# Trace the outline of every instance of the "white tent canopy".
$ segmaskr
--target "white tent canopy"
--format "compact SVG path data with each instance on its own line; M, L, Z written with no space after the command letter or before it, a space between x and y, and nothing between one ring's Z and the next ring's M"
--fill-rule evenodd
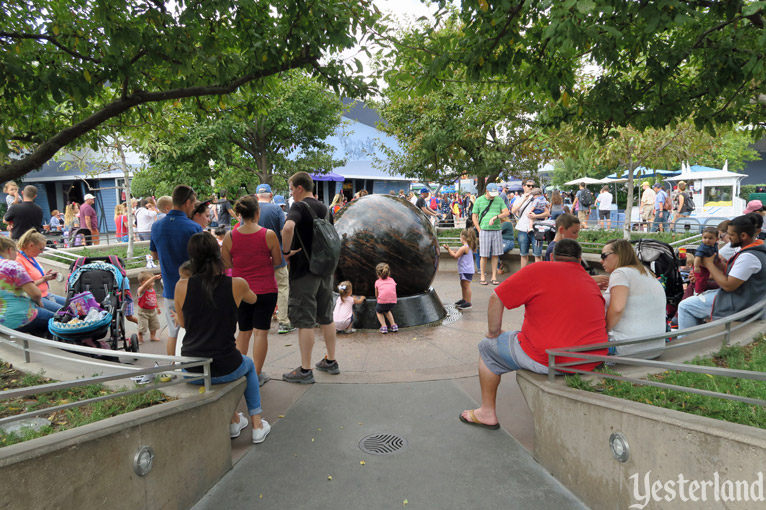
M588 177L583 177L581 178L575 179L565 183L565 185L578 185L581 183L585 183L586 185L591 184L601 184L604 182L601 180Z
M673 177L665 178L665 180L670 181L692 180L725 178L742 177L747 177L747 174L740 174L723 170L715 170L711 171L707 171L683 173Z

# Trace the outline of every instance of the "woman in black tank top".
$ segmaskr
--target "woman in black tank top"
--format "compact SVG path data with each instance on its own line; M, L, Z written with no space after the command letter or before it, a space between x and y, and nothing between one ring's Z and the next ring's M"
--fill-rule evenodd
M235 339L238 306L241 302L254 303L257 298L244 279L225 276L219 247L214 237L208 233L200 232L191 237L187 247L192 266L192 278L178 281L174 297L178 324L187 329L181 352L182 356L212 358L211 372L213 384L228 383L244 376L248 380L244 394L253 428L253 443L261 443L270 431L270 425L260 417L262 413L258 379L252 359L241 355L236 348ZM230 424L230 437L238 437L249 421L242 413L235 413ZM188 369L193 372L201 372L201 366Z

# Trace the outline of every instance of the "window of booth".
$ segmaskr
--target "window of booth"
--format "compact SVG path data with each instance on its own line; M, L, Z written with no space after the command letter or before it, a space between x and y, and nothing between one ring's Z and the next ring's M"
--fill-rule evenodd
M728 207L733 205L733 186L724 186L718 185L716 186L706 186L704 192L704 206L709 207Z

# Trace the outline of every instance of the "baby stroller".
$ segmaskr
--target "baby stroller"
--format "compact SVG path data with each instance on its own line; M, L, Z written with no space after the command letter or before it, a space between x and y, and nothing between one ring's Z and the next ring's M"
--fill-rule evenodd
M121 348L128 352L139 352L138 336L134 334L126 339L125 316L129 284L124 268L124 261L116 256L105 257L81 257L71 264L68 282L66 304L49 320L48 328L55 340L86 346L114 350Z
M639 239L631 241L640 261L654 273L664 288L666 296L666 313L668 318L673 318L684 293L683 282L679 267L678 259L672 247L664 242L652 239Z

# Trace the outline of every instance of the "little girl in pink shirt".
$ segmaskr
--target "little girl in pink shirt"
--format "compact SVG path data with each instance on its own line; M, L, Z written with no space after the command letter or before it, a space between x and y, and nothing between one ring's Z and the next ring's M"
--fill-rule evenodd
M397 302L396 287L396 283L390 275L390 266L385 263L381 263L376 266L376 273L378 277L375 283L375 292L377 301L376 308L376 314L381 326L380 333L385 334L389 332L398 332L398 327L394 320L391 311ZM387 327L386 318L390 324L390 329Z

